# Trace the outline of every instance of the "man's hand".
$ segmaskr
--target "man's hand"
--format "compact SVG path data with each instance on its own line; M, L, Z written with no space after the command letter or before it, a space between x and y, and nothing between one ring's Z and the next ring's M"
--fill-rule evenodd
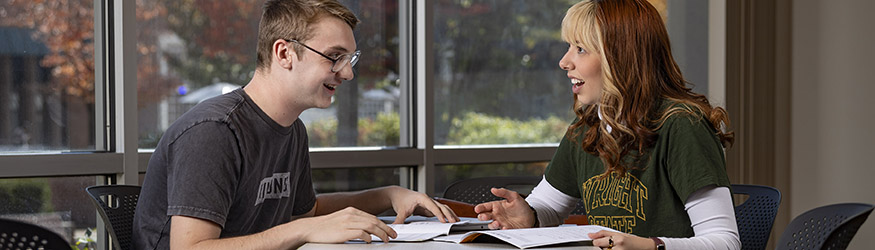
M535 220L533 212L527 202L516 192L502 188L492 188L491 191L494 195L504 198L505 200L496 201L479 204L474 208L479 220L494 220L488 225L492 229L505 229L528 228L534 225Z
M392 207L397 215L394 224L402 224L407 217L414 214L430 217L435 216L442 222L448 222L452 223L460 221L458 216L446 205L440 203L432 199L425 194L399 187L391 187L386 190L387 194L391 202Z
M397 233L391 228L381 221L375 216L352 207L348 207L339 211L327 215L315 217L303 218L291 222L296 227L307 229L303 236L305 242L324 243L342 243L349 240L357 239L361 239L369 243L371 242L371 234L375 235L387 243L390 238L397 238Z

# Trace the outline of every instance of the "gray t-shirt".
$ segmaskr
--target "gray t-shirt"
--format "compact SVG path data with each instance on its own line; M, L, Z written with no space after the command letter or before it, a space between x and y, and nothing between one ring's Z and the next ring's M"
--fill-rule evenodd
M308 143L305 127L299 118L289 127L283 127L266 115L241 88L230 93L204 101L179 118L164 134L150 160L136 211L133 240L136 249L169 249L170 217L176 215L189 216L211 221L222 227L221 238L253 234L290 221L292 216L304 214L314 207L316 198L311 179Z

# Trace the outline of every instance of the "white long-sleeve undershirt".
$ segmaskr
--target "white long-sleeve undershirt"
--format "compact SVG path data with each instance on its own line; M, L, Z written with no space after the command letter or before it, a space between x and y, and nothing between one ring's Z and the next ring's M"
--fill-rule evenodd
M708 249L721 250L726 249L733 250L741 247L730 190L726 187L718 187L711 185L702 188L691 194L684 207L690 218L694 236L689 238L672 238L660 237L664 242L667 249L675 250L682 249ZM539 223L543 226L553 226L561 224L574 208L577 203L578 198L564 194L542 178L541 182L536 186L526 200L537 212Z

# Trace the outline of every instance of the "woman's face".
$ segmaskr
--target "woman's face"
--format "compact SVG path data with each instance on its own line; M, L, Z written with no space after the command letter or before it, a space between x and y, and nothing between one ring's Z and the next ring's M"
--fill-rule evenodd
M567 75L572 85L571 90L577 97L577 101L586 105L594 104L598 102L602 92L603 82L602 83L603 75L601 64L602 59L601 55L570 44L568 50L559 63L560 68L567 71Z

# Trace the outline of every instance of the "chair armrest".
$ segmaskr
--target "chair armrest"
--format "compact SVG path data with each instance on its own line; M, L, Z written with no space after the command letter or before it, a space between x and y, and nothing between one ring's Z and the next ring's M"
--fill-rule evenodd
M586 215L570 215L564 222L564 224L568 224L585 225L589 225L588 220Z

